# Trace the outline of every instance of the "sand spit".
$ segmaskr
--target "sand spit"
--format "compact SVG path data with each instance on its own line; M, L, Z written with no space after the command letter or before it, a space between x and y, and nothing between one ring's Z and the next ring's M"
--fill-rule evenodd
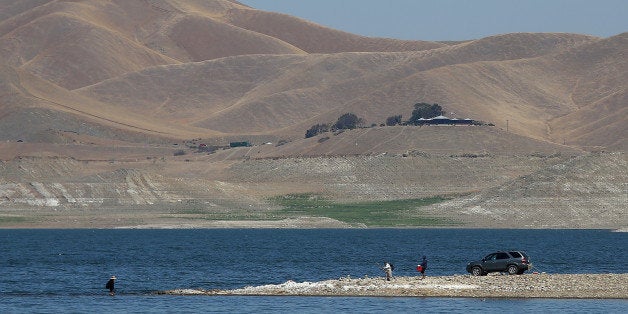
M305 229L310 228L314 229L319 228L364 228L367 226L361 225L353 225L329 218L325 217L297 217L278 220L211 220L192 222L185 221L164 223L154 223L139 225L115 227L119 229L208 229L217 228L215 229L234 228L261 229Z
M180 289L159 292L159 294L188 295L261 295L284 296L388 296L411 297L462 297L485 298L560 298L605 299L628 299L628 273L623 274L527 274L518 276L498 275L492 275L480 277L465 275L430 277L420 280L416 277L397 277L388 282L381 278L360 278L356 279L347 277L334 280L329 280L317 282L300 282L288 281L283 284L255 286L248 286L240 289L223 290Z

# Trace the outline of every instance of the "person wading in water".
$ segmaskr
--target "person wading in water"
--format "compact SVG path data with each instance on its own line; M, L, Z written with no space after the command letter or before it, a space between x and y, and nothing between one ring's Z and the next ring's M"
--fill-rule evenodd
M109 293L110 295L114 295L115 293L115 283L116 277L112 275L106 284L106 289L109 289Z

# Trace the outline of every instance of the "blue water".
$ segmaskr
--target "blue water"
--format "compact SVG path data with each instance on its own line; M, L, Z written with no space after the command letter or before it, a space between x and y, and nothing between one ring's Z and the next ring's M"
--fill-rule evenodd
M317 312L472 312L521 310L551 312L585 312L622 313L628 310L628 300L473 299L453 298L299 297L181 296L158 295L154 292L179 288L230 289L252 285L275 284L291 280L299 282L332 279L346 276L357 277L383 275L377 266L387 260L395 264L395 276L417 275L414 269L421 255L427 255L429 262L428 275L464 274L467 262L499 249L525 249L537 271L552 273L628 273L628 261L622 252L628 242L628 234L599 230L507 230L465 229L329 229L318 230L248 229L205 229L199 230L0 230L1 265L0 282L0 312L91 312L109 310L120 312ZM108 296L104 286L110 275L116 275L116 297Z

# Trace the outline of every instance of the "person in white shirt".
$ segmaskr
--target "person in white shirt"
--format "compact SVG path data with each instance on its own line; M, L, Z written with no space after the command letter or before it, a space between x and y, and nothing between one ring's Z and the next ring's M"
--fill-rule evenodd
M382 267L382 271L383 269L386 275L386 280L389 281L392 279L392 273L393 267L389 262L385 262L384 267Z

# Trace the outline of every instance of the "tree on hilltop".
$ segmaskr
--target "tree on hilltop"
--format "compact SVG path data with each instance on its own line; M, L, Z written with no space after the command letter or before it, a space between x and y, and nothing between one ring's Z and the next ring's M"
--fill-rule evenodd
M363 124L363 119L359 118L353 113L346 113L339 117L336 123L332 125L328 124L318 124L314 125L306 131L305 138L309 138L317 135L322 133L334 130L355 129Z
M435 104L422 103L418 103L414 105L414 110L412 111L412 115L408 123L416 124L420 118L427 119L433 118L444 114L441 106L435 103Z
M346 113L339 117L337 121L333 126L333 129L337 130L346 129L354 129L360 126L363 122L363 120L359 118L355 114L351 113Z

